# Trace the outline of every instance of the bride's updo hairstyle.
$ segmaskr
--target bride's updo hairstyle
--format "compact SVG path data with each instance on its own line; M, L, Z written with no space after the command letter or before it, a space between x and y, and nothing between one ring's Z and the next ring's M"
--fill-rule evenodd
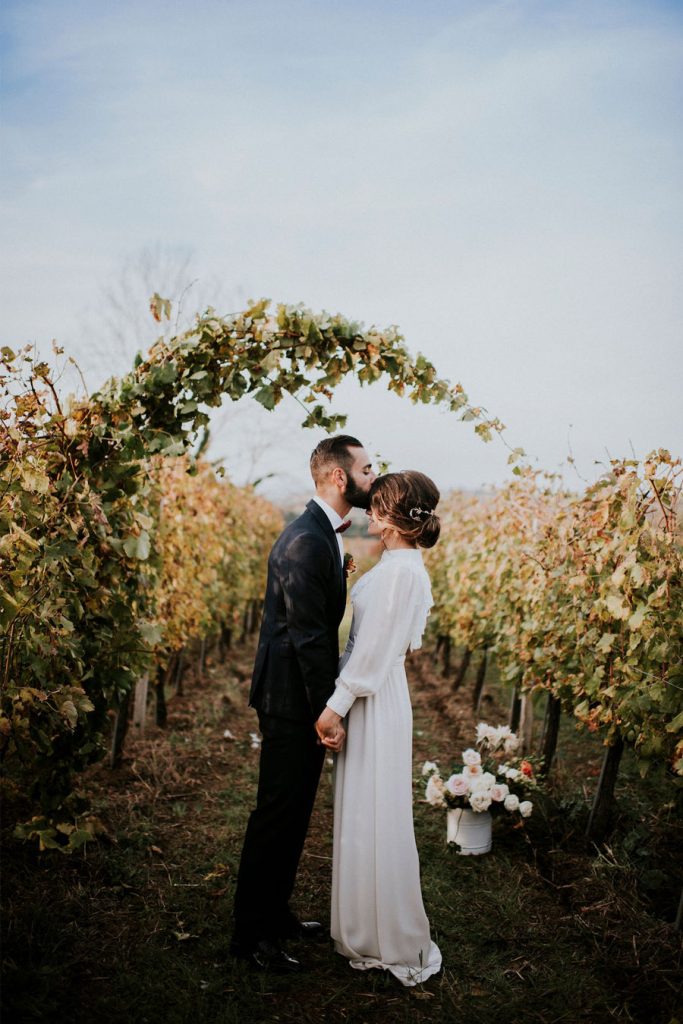
M440 498L440 492L432 480L418 471L404 471L380 476L374 482L369 493L369 508L386 521L405 539L422 548L432 548L436 543L440 534L440 520L435 510Z

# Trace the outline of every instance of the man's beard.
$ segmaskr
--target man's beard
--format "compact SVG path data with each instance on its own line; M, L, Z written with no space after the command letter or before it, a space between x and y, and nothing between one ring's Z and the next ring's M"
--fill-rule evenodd
M360 488L350 474L347 474L347 485L342 495L348 504L355 508L365 509L369 509L369 491L365 491Z

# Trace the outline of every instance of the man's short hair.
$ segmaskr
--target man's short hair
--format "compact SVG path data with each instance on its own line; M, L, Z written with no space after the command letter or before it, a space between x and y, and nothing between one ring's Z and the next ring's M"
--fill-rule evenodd
M335 467L340 467L349 475L354 461L354 454L349 451L350 448L363 448L362 443L357 439L349 435L339 435L322 440L311 453L310 464L311 474L316 485L326 477Z

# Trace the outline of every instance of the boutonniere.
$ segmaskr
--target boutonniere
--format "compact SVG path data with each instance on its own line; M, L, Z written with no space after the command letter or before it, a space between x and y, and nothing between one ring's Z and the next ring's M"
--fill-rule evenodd
M343 566L345 577L348 578L352 573L356 572L357 568L353 556L349 553L345 553Z

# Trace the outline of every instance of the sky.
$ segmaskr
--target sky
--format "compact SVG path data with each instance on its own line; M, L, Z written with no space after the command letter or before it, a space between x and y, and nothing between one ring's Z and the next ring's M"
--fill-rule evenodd
M210 303L226 314L255 297L303 303L376 325L399 324L411 352L424 351L443 376L462 383L471 400L505 422L508 445L524 447L535 465L564 472L577 488L596 477L613 457L643 456L657 446L682 455L683 171L683 3L528 0L196 0L192 3L3 0L0 39L0 180L2 344L32 343L47 353L53 337L81 362L90 388L130 366L135 351L155 339L145 302L154 289L180 302L183 318ZM363 389L347 381L334 397L333 410L348 413L347 430L396 468L420 468L443 489L501 484L510 475L502 442L483 443L452 414L402 401L378 384ZM301 410L291 398L270 415L249 399L215 414L210 449L237 481L265 477L261 490L277 498L309 489L308 455L321 435L300 429Z

